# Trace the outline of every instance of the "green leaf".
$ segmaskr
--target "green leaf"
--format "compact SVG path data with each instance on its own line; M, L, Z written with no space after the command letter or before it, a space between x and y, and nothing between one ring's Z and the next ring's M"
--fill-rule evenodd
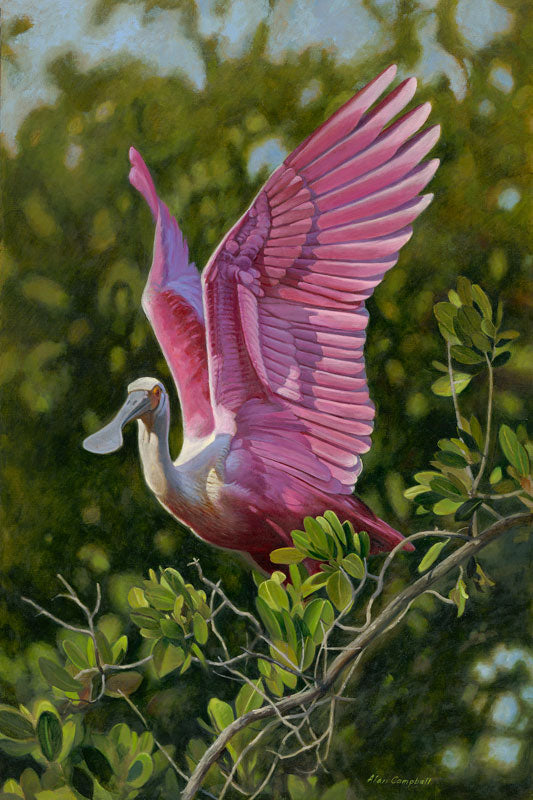
M450 451L438 451L434 456L435 459L445 466L456 468L464 468L467 466L467 462L465 458L457 453Z
M434 307L434 313L437 320L449 333L454 334L454 326L453 328L454 319L457 313L457 307L451 303L443 302L439 302Z
M309 602L305 609L303 619L312 637L313 636L319 623L323 610L325 601L319 598L316 598Z
M113 661L113 657L111 648L109 643L104 633L99 630L95 630L95 636L96 642L100 659L103 664L111 664Z
M151 584L145 588L145 595L150 604L158 610L170 611L174 608L175 596L171 591L160 585L155 586Z
M471 498L458 507L454 517L456 521L466 521L470 519L483 502L481 498Z
M0 733L14 740L27 740L34 738L34 729L30 721L16 710L11 710L4 707L0 712Z
M437 542L431 546L424 556L417 568L420 573L426 571L436 560L447 543L447 540Z
M182 643L184 638L184 632L181 626L173 619L164 618L160 620L160 629L162 633L166 638Z
M498 341L496 342L497 346L501 346L509 342L514 340L520 336L519 332L515 330L507 330L499 333Z
M235 701L235 705L237 717L240 717L253 710L260 708L263 704L263 698L260 692L262 691L262 682L260 678L253 682L253 686L247 683L242 686L238 693Z
M417 484L414 486L410 487L404 491L404 498L411 500L417 496L428 491L429 487L421 484Z
M457 617L461 617L464 612L465 608L466 601L469 597L469 596L466 590L466 586L463 580L459 579L455 587L451 590L449 594L449 598L456 604L458 610Z
M42 753L49 762L55 761L61 752L63 741L62 726L57 716L53 713L49 711L44 711L39 717L36 728L38 738Z
M46 681L56 688L66 692L78 692L83 689L83 684L71 676L66 670L47 658L41 657L39 660L39 666L42 674Z
M106 756L98 749L92 746L83 746L82 751L83 757L89 770L96 778L101 785L105 788L110 781L113 775L113 770Z
M454 289L450 289L448 293L448 297L450 301L455 307L459 308L462 304L462 302L460 298L458 293Z
M145 752L141 752L132 763L127 774L127 782L133 787L138 788L144 785L150 778L152 774L154 765L151 756Z
M127 651L128 645L128 639L126 635L121 635L117 640L112 646L112 658L114 664L120 664Z
M272 638L280 641L283 637L282 629L275 613L267 603L260 597L256 597L256 605L261 619L265 627Z
M290 547L284 547L276 549L270 553L270 560L276 564L299 564L306 556L298 549Z
M205 620L199 612L195 612L193 616L193 630L194 636L198 644L203 645L207 642L208 638L208 628L207 624Z
M433 511L436 515L440 515L442 516L454 513L460 507L461 503L447 498L445 498L437 502L433 507Z
M450 397L452 394L449 375L438 378L432 385L431 388L435 395L446 397ZM469 384L472 379L472 376L466 373L458 372L453 372L454 384L456 394L460 394Z
M497 333L496 328L491 320L484 318L481 325L482 332L488 336L493 340L495 339Z
M352 596L352 587L349 580L339 569L329 576L326 587L327 593L332 602L339 611L344 611L350 603Z
M260 584L258 591L259 597L263 599L272 609L277 610L285 609L289 611L289 602L287 594L283 587L279 585L276 581L270 579Z
M324 516L331 526L335 534L339 539L343 545L347 544L345 531L341 524L339 519L335 512L329 510L324 512Z
M361 544L361 556L363 559L368 557L370 553L371 547L371 543L369 534L365 531L360 531L358 534Z
M131 608L135 609L148 606L148 602L146 599L144 591L138 587L133 587L129 590L128 597L128 602Z
M508 461L517 471L523 477L528 476L530 469L528 453L520 443L514 431L508 425L501 425L499 432L499 440L501 448Z
M185 658L184 650L180 647L176 647L172 644L161 640L156 643L153 652L153 659L154 667L159 677L162 678L169 674L176 669L182 666Z
M481 287L477 284L472 284L472 296L474 301L483 315L485 319L484 321L490 321L492 318L492 305L487 295Z
M119 697L123 694L127 696L135 692L140 685L143 679L142 673L132 670L117 673L108 678L106 682L106 693L111 696L115 696Z
M94 789L94 782L91 776L79 767L78 766L74 766L71 779L72 787L85 798L92 800Z
M365 568L362 559L357 554L353 553L345 557L341 562L342 568L352 577L359 580L363 579L365 575Z
M149 607L142 607L137 609L134 611L130 612L130 617L133 622L140 627L155 630L159 630L159 623L162 618L163 620L163 613Z
M511 357L511 353L509 351L505 351L498 354L492 361L492 367L497 368L504 366L509 361Z
M309 537L305 531L297 530L292 530L291 534L295 547L302 551L306 557L309 556L310 552L309 550L310 546Z
M473 350L463 345L453 345L451 348L451 356L457 361L464 364L477 364L485 361L484 357Z
M472 435L475 440L476 444L481 451L484 445L484 441L482 429L480 424L478 420L475 415L471 415L469 421L470 427L470 431Z
M432 360L432 365L436 370L444 373L448 373L448 366L443 363L436 360Z
M63 650L71 662L79 671L87 668L90 666L86 655L77 644L67 639L62 642Z
M472 306L464 305L458 309L454 322L454 328L456 332L461 338L466 337L467 340L475 334L481 335L481 329L482 317Z
M335 550L334 543L330 537L325 532L317 521L312 517L308 516L304 518L304 526L310 541L319 559L327 560L335 555Z
M476 452L477 452L479 448L475 440L471 434L464 430L458 427L458 434L460 438L464 443L467 447Z
M305 580L302 585L302 595L304 598L326 585L329 578L328 574L324 572L316 573Z
M472 286L470 282L467 278L463 276L459 276L457 280L457 293L461 301L461 303L467 305L467 306L473 302Z
M463 491L458 488L452 481L440 475L439 477L433 478L430 484L431 490L437 494L453 499L458 499L463 495Z
M212 721L218 732L223 730L234 721L234 715L231 706L227 703L215 697L208 702L208 713Z
M482 591L493 586L495 586L495 582L484 572L480 564L476 562L476 569L474 577L474 582L477 588Z
M501 481L503 476L501 467L497 465L492 471L489 477L489 481L491 485L495 485Z

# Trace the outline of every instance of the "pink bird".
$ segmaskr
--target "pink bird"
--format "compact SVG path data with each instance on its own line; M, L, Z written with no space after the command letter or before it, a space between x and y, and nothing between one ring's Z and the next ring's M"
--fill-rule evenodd
M364 303L398 258L399 249L412 237L411 223L429 204L433 195L419 195L435 173L439 160L422 161L439 138L439 125L419 131L430 115L430 103L422 104L390 123L413 98L417 80L408 78L374 106L396 74L392 65L354 96L285 159L214 252L202 274L189 261L188 248L176 222L159 196L141 155L131 147L130 181L148 203L156 224L153 260L142 302L175 381L183 419L183 449L175 462L169 454L169 395L160 380L144 377L129 385L127 401L110 424L84 441L84 448L94 453L109 453L122 446L122 427L137 418L140 456L146 482L167 511L208 543L244 553L263 570L272 571L271 550L292 544L290 530L301 527L304 515L316 516L330 509L371 535L372 553L389 550L404 538L351 493L362 468L361 455L370 449L374 407L369 397L363 353L368 315Z

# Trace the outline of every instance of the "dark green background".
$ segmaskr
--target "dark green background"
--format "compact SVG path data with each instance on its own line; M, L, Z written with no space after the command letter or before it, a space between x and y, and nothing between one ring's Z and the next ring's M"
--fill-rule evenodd
M250 573L235 558L208 548L168 518L142 483L132 430L121 452L99 459L81 450L81 439L105 420L123 400L126 384L140 375L157 375L172 389L168 370L139 304L150 261L153 231L149 211L128 183L127 148L133 143L147 160L161 195L179 219L196 263L203 266L219 239L240 215L266 177L265 170L252 181L246 167L253 146L275 135L290 150L363 84L392 61L416 75L421 52L419 35L428 13L420 3L398 0L396 16L384 16L378 4L363 3L389 31L389 49L354 63L338 62L330 52L315 47L272 63L264 52L269 26L261 24L245 56L221 60L215 39L201 39L195 4L170 0L145 5L184 9L183 26L200 47L207 73L205 89L197 92L182 76L159 77L140 61L113 61L84 73L69 53L49 62L50 75L60 91L56 104L32 112L19 129L17 154L2 150L4 242L1 345L3 490L0 621L0 700L22 703L42 688L35 661L55 639L54 627L32 618L19 599L23 592L49 607L59 571L89 597L98 579L103 585L110 625L125 624L125 586L158 563L184 568L195 555L242 605L254 595ZM451 403L430 393L435 374L430 361L444 356L431 306L464 274L504 301L507 326L523 332L510 363L497 373L496 418L514 426L528 421L533 373L533 277L530 235L533 91L527 45L533 38L528 0L504 0L501 4L514 13L514 26L482 50L472 51L455 25L453 0L437 2L437 40L468 74L466 96L458 102L445 77L420 88L416 101L430 100L444 132L434 152L443 162L430 188L436 195L396 266L368 304L371 316L366 354L368 375L377 410L376 430L357 491L380 515L407 534L426 525L402 495L414 472L426 467L440 437L454 434ZM474 594L462 619L430 602L419 605L365 666L351 693L357 701L342 708L325 786L348 777L356 797L403 797L403 792L366 783L371 774L435 778L432 790L417 790L416 797L530 797L528 746L532 715L533 653L530 648L531 548L524 537L510 534L488 552L482 562L497 583L490 595ZM184 749L210 696L233 697L233 686L192 669L182 680L144 686L144 698L161 738ZM521 743L520 758L506 771L489 757L485 737L508 737ZM490 721L494 701L507 692L519 699L520 715L506 727ZM484 389L476 379L462 397L464 407L483 416ZM513 87L506 93L490 82L491 71L500 65L512 71ZM93 724L104 729L124 711L115 704L93 713ZM495 659L503 664L486 683L476 680L475 663ZM18 776L23 765L0 756L0 777ZM393 589L400 588L414 568L407 558L397 567ZM301 92L317 79L323 91L305 106L300 103ZM462 756L457 769L446 769L441 756L451 746ZM179 413L173 396L172 450L180 447ZM78 165L70 170L63 161L72 144L83 149ZM502 192L511 188L521 193L511 210L501 207ZM5 35L5 56L16 58L16 39ZM284 795L282 775L272 791ZM114 4L102 3L103 18Z

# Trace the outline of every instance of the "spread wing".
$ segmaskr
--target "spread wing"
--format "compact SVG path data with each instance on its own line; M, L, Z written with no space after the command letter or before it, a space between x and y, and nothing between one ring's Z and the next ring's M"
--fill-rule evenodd
M430 104L423 104L390 124L415 95L416 79L407 79L376 106L372 106L396 74L391 66L350 100L304 142L278 168L212 256L203 275L210 377L216 429L236 433L235 441L243 445L237 412L252 399L264 410L268 404L284 410L294 421L294 434L286 423L286 434L267 444L265 436L247 445L279 469L330 492L351 493L361 468L360 455L369 449L374 409L368 394L363 352L368 315L364 304L386 272L397 262L399 251L412 235L411 223L431 201L432 195L418 196L438 167L438 160L421 161L439 138L439 126L418 132L429 116Z
M210 401L205 328L204 324L200 275L194 264L189 263L187 244L174 218L170 214L168 208L159 198L147 167L139 153L132 147L130 153L131 168L129 178L131 183L142 195L151 209L156 225L152 265L142 299L143 308L151 323L174 379L180 400L185 439L193 439L208 435L213 430L213 419Z

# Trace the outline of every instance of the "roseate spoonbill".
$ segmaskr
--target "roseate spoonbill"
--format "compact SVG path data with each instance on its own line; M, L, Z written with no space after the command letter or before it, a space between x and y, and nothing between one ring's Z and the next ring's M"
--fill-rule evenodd
M175 517L210 544L247 553L259 567L271 572L270 551L291 543L290 530L301 526L302 518L331 509L371 536L372 552L388 550L403 538L351 493L361 469L361 455L370 448L374 407L369 398L363 354L368 313L363 305L412 235L411 223L430 204L432 194L418 196L437 170L438 159L420 163L439 138L439 125L419 131L429 117L430 103L422 104L389 124L414 97L416 79L406 79L377 105L373 105L395 77L396 67L392 65L365 87L314 132L276 169L242 216L214 252L200 278L175 219L158 196L147 167L137 150L130 148L130 182L145 198L156 222L153 260L142 302L175 381L183 419L183 447L176 462L169 455L169 396L163 384L155 378L140 378L129 385L127 400L112 422L83 441L86 451L108 454L122 446L122 427L137 418L139 448L145 480L161 504Z

